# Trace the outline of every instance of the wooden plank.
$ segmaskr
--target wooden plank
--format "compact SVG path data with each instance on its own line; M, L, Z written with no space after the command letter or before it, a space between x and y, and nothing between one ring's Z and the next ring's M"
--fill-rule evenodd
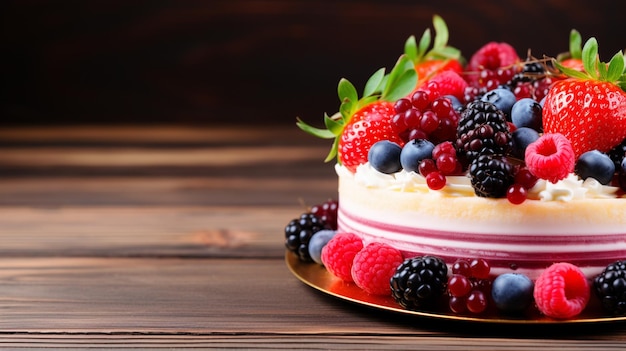
M162 337L165 343L189 343L200 335L200 342L212 341L242 345L258 341L293 344L294 338L303 338L314 344L323 339L340 344L352 339L356 343L370 344L392 342L407 343L412 340L428 345L455 346L488 344L531 347L543 342L543 347L554 350L572 347L610 348L626 342L626 330L618 324L517 327L492 325L478 328L474 325L395 314L346 303L311 289L292 277L281 259L266 260L83 258L0 258L0 306L3 316L0 320L0 342L17 342L66 343L92 337L91 345L125 342L151 343Z
M284 226L305 209L298 206L274 207L237 207L105 207L1 208L0 213L0 257L44 257L48 256L83 257L266 257L281 258L284 254Z

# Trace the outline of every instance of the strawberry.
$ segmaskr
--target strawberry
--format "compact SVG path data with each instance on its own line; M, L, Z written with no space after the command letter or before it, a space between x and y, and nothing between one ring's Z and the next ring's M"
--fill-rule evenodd
M345 126L338 143L338 157L342 164L354 173L357 166L367 162L368 158L368 152L372 145L381 140L388 140L403 146L404 142L400 136L394 132L392 125L392 118L395 114L394 105L390 102L381 100L370 104L357 111L352 117L351 121Z
M435 15L433 18L433 25L435 32L435 37L433 41L430 29L426 29L423 34L418 45L414 36L410 36L406 42L404 50L406 56L413 62L418 79L415 90L425 85L433 77L442 72L449 71L453 71L460 74L463 68L460 62L461 58L460 50L447 45L449 34L447 26L444 20L439 16ZM432 45L432 48L428 48Z
M562 66L583 72L584 70L584 66L582 60L582 38L580 34L576 29L572 29L570 33L569 44L569 52L564 53L557 56L557 60Z
M543 128L545 133L561 133L571 141L576 159L585 152L596 149L603 152L607 152L626 138L626 81L625 58L623 52L618 52L607 65L598 59L598 46L595 38L589 38L582 50L582 57L585 73L565 67L555 60L554 65L562 72L570 78L556 82L546 97L543 110Z
M417 79L413 63L403 54L389 73L385 74L385 68L378 69L367 81L363 92L363 97L359 99L356 88L346 79L341 79L338 86L338 93L341 103L339 112L330 117L325 114L324 119L326 129L315 128L298 119L296 124L302 130L315 136L328 139L335 139L332 147L325 161L331 161L337 156L338 163L343 165L354 173L358 165L367 162L367 155L371 146L381 140L388 140L403 145L401 137L392 128L392 118L395 113L393 102L408 95L415 86Z

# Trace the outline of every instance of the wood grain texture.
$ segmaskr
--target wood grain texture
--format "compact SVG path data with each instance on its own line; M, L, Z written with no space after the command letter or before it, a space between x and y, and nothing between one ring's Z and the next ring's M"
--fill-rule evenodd
M505 325L482 326L407 316L366 308L332 298L301 283L288 270L284 261L283 226L310 205L336 195L336 178L331 164L321 163L328 143L299 133L293 126L282 129L210 127L73 126L53 128L0 128L0 349L150 349L155 348L250 349L406 349L417 348L456 350L475 349L618 350L626 345L626 327L623 323L588 325L510 327Z

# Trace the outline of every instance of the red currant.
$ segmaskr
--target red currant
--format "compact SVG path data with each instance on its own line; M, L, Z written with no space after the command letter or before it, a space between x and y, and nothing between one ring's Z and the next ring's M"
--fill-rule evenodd
M446 180L445 176L438 171L433 171L427 174L426 177L426 182L428 186L431 190L439 190L443 188L446 184Z
M527 190L520 184L516 183L509 187L507 191L506 196L509 202L516 205L523 203L527 198Z
M454 274L449 278L448 285L448 289L451 296L458 297L462 297L467 295L471 291L472 285L470 281L467 277L460 274Z
M468 296L466 301L467 309L471 312L477 314L482 312L486 309L487 305L487 299L485 295L482 291L478 290L474 290Z
M486 260L480 258L478 259L473 259L470 263L471 276L477 279L487 279L489 276L490 270L490 266Z

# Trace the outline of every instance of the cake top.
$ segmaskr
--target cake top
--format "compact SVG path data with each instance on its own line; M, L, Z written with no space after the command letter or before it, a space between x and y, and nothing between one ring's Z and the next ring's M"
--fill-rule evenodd
M429 189L438 191L461 176L467 176L476 196L491 198L506 198L517 204L536 198L528 195L538 181L553 184L576 177L582 181L592 180L614 190L615 197L623 197L626 186L626 85L625 53L619 51L606 63L599 59L597 41L593 37L584 42L579 32L572 29L569 40L569 51L556 57L536 58L529 54L522 60L510 44L499 42L488 42L466 60L458 49L448 45L449 32L444 21L440 16L433 16L434 36L428 28L418 41L412 36L406 41L403 53L389 73L382 67L369 78L360 97L355 87L347 79L341 79L338 86L339 112L324 116L325 129L316 128L298 119L297 125L303 130L316 136L335 140L326 161L335 161L353 174L364 165L379 173L393 175L408 173L424 178Z

